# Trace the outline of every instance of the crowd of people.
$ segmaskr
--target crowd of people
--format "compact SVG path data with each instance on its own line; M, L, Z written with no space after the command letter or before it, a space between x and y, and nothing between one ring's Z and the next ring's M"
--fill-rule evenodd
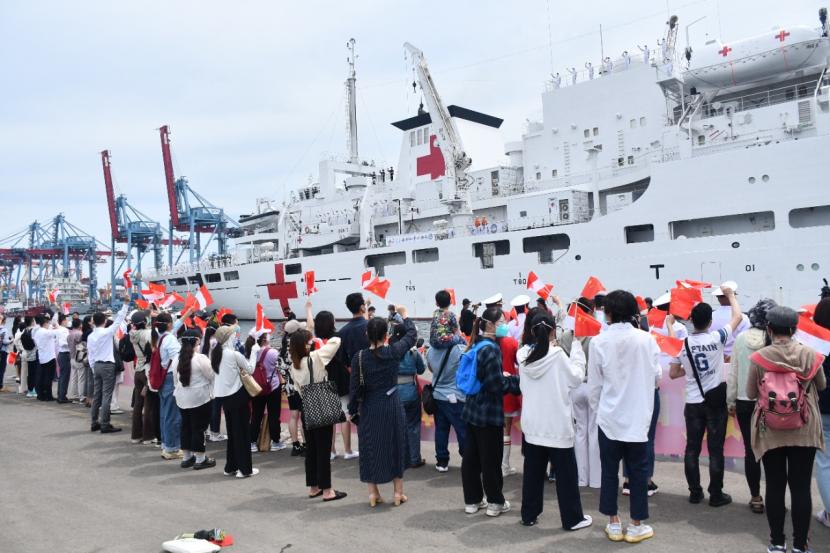
M636 543L655 536L649 520L649 497L655 494L655 435L659 413L661 378L684 379L686 439L684 462L690 504L705 500L698 464L705 435L708 449L708 505L720 509L733 501L724 488L724 448L728 418L735 415L745 447L744 468L752 512L767 515L770 552L787 551L785 493L790 488L793 553L809 552L813 463L824 509L814 516L830 528L830 457L823 451L830 427L830 391L826 390L830 361L794 338L801 314L764 298L743 313L734 281L714 288L713 303L697 301L686 320L671 314L672 294L642 303L626 290L599 291L565 305L553 294L549 302L521 295L506 304L500 293L475 304L465 298L458 316L452 311L453 298L447 290L437 291L429 335L421 338L405 306L390 305L386 317L378 316L362 293L350 293L344 301L353 318L338 329L334 315L307 302L305 322L291 314L277 337L270 325L259 325L243 337L237 317L228 311L172 313L154 308L130 311L129 296L118 313L100 312L83 318L58 312L15 319L9 333L0 314L0 385L8 358L15 365L19 393L36 400L89 406L91 431L106 434L122 431L111 422L125 368L133 370L131 442L160 448L164 460L177 460L183 469L202 470L217 466L206 453L206 441L226 441L224 476L240 478L255 476L252 452L291 448L291 456L304 458L308 497L330 502L347 497L332 482L331 463L336 457L336 430L339 425L346 458L357 458L371 508L385 502L380 486L392 482L392 503L397 507L409 501L404 489L404 471L426 465L420 448L423 413L434 416L434 470L450 471L450 432L456 433L465 513L495 517L512 509L503 492L503 480L519 472L511 464L514 428L520 420L522 458L521 524L534 527L542 511L546 481L555 482L561 527L570 532L592 526L593 520L583 512L579 487L599 488L599 512L608 518L604 531L610 540ZM808 316L820 327L830 328L830 289ZM668 354L651 333L682 341L679 353ZM289 444L282 442L282 397L287 398ZM622 522L617 499L629 495L629 525ZM580 331L579 317L595 320L596 332ZM351 447L355 424L361 452ZM765 475L765 495L761 491L761 472ZM219 433L224 415L226 434Z

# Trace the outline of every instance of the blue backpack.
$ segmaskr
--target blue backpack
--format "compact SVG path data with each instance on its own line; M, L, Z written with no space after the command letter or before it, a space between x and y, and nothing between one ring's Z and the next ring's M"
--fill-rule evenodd
M482 341L475 344L473 348L461 355L456 376L456 383L459 389L467 396L475 395L481 390L481 383L478 379L477 372L477 352L487 345L496 346L492 342L486 341Z

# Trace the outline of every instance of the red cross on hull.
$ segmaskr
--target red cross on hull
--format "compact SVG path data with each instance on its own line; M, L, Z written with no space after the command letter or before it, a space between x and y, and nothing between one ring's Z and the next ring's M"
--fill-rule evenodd
M275 283L271 283L267 284L268 297L273 300L278 300L283 311L285 314L289 309L289 300L298 298L297 286L296 282L285 282L284 264L280 263L275 263Z
M774 38L778 39L779 41L783 43L790 34L790 33L782 29Z
M724 45L722 49L717 52L723 57L727 57L728 55L732 50L733 49L726 45Z

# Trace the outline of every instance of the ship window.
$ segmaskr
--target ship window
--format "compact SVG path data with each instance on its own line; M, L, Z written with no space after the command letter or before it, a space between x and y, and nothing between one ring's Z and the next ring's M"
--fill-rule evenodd
M523 210L519 212L519 216L523 218L527 217L527 211Z
M705 144L705 135L699 135L698 138L698 144L701 145Z
M634 157L633 155L629 155L627 159L628 166L629 165L633 165L634 163Z
M541 180L541 172L536 172L535 176L536 180Z
M183 286L187 284L186 279L182 277L179 277L175 278L171 278L169 281L171 286Z
M299 263L292 264L285 264L285 271L286 275L298 275L302 273L302 265Z
M406 264L406 256L405 252L394 252L382 254L365 256L365 266L368 268L373 268L378 276L386 276L385 271L386 267L396 265L402 265Z
M646 125L646 117L640 117L639 122L640 126L643 127Z
M237 271L228 271L223 273L224 280L227 281L239 280L239 272Z
M416 144L415 131L411 131L410 134L410 146L415 146Z
M558 170L557 169L553 169L552 172L552 177L555 178L556 178L558 174Z
M413 250L413 263L426 263L435 262L439 261L439 253L438 248L428 248L424 249Z
M188 277L187 280L189 284L193 284L201 286L201 281L199 277L197 276L193 276L195 277Z
M650 242L654 241L654 226L651 224L645 224L643 225L634 225L625 227L625 236L627 244Z
M623 167L624 165L624 159L623 157L619 157L617 161L619 167Z
M590 129L584 129L583 134L584 132L584 138L589 138L590 136Z
M599 130L598 127L594 127L592 130L593 134L593 136L597 136L599 134Z
M569 249L570 245L570 239L568 235L564 234L556 234L552 235L546 235L525 237L523 240L523 249L524 253L538 253L538 263L553 263L555 259L553 255L555 251L565 251Z
M630 122L630 128L636 128L637 124L637 123L636 119L631 119Z
M789 212L789 223L792 228L803 228L821 226L830 226L830 205L824 205L822 206L815 206L811 207L794 209Z
M708 237L743 233L772 231L775 227L774 212L766 211L696 219L674 221L669 223L671 239Z
M510 251L510 244L509 240L500 240L496 241L482 242L473 244L473 250L474 256L480 259L482 268L486 269L494 267L494 257L497 256L509 255Z
M205 274L205 280L209 283L216 283L221 281L221 275L218 273L207 273L209 274Z

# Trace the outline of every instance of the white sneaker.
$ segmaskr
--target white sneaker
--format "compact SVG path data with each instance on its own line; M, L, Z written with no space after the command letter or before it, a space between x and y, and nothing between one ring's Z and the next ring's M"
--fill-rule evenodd
M819 510L815 515L816 520L820 523L826 527L830 528L830 513L824 510Z
M585 515L582 521L570 528L571 531L576 531L581 529L586 528L592 525L593 521L592 517L589 515Z
M333 461L337 458L337 454L335 453L331 453L330 456L330 460Z
M271 440L270 445L271 450L273 451L277 451L285 449L287 447L285 443L281 441L278 442Z
M649 525L643 524L637 525L629 524L626 530L625 536L624 538L627 543L638 543L654 536L654 531Z
M502 471L503 477L506 477L517 474L517 469L513 467L509 466L502 465Z
M236 476L236 478L247 478L259 474L259 469L257 468L252 468L252 470L251 474L247 475L242 474L241 471L237 471Z
M259 451L258 447L256 443L251 443L250 446L250 450L252 453L259 452Z
M344 460L349 460L354 459L359 457L359 451L357 450L352 451L354 452L348 453L348 452L343 455Z
M481 509L486 508L488 505L486 501L482 501L477 504L469 504L465 505L465 514L473 514L477 513Z
M511 506L509 501L505 500L503 504L488 503L486 515L492 517L496 517L511 510Z
M441 473L445 473L449 471L449 468L447 464L444 465L436 463L435 467L436 471L437 471Z
M124 412L122 409L118 408L114 409L111 409L110 413L113 414L123 414Z
M621 523L608 523L605 528L605 532L609 540L616 542L623 541L624 537L623 535Z
M226 441L228 437L224 434L218 433L213 433L211 432L208 437L209 442L215 442Z

